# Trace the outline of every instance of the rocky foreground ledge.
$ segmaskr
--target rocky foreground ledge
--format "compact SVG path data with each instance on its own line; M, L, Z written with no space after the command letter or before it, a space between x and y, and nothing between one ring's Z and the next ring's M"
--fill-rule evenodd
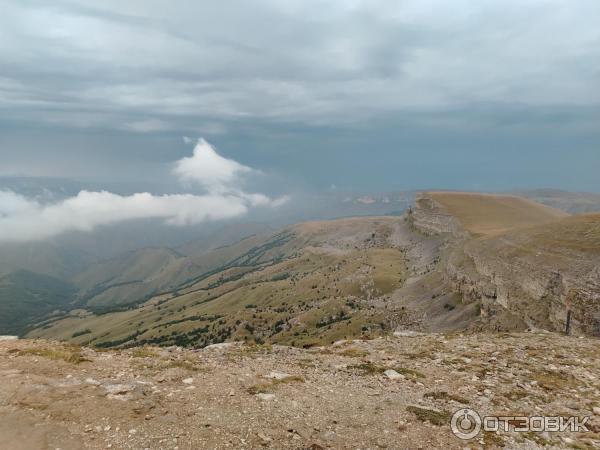
M600 444L600 341L593 339L537 333L428 335L406 334L369 341L346 341L327 347L304 350L289 347L219 344L198 351L178 348L138 348L102 352L38 340L0 341L0 449L209 449L218 448L246 449L509 448L597 448ZM481 432L471 440L462 440L451 434L451 414L467 406L482 415L567 416L589 417L588 432Z

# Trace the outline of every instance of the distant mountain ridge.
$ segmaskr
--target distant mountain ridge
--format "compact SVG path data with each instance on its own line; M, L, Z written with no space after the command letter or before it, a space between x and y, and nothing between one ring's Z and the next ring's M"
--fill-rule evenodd
M61 300L53 301L62 312L51 320L55 320L69 311L78 309L104 315L112 312L143 309L146 302L152 302L179 297L199 286L208 292L211 286L232 286L240 280L249 279L290 258L300 260L297 255L314 247L319 251L344 253L349 250L344 242L357 242L357 250L372 238L366 223L374 223L384 219L366 217L362 223L360 219L343 219L330 222L337 225L330 229L316 221L285 227L277 231L261 223L235 224L227 225L203 238L192 240L173 248L161 247L148 247L129 251L109 259L100 260L86 253L74 254L72 248L67 251L56 242L33 243L22 246L5 245L0 251L0 274L9 275L16 271L27 270L29 264L35 264L34 274L47 275L63 282L70 288ZM431 271L440 264L444 251L437 249L445 240L436 236L436 221L445 220L454 221L455 230L464 230L466 239L471 232L477 235L502 234L521 226L542 225L565 216L563 212L513 196L470 193L431 193L427 194L432 201L440 201L439 195L446 196L445 213L431 211L422 216L434 226L428 237L417 234L411 235L407 229L397 242L388 241L383 248L401 250L412 257L401 265L403 274L406 270L417 273ZM426 308L420 313L445 319L447 311L440 311L438 307L444 298L454 309L458 305L447 292L435 302L420 300L419 309ZM446 327L467 326L472 321L471 313L453 319L433 320L429 325L421 322L421 327ZM358 197L350 202L387 205L389 199L387 195ZM420 295L433 295L410 291L400 303L405 306ZM546 198L571 198L562 192L542 191ZM405 216L393 216L388 219L398 227L404 227ZM25 289L19 295L32 301L25 285L16 283L12 289ZM359 238L356 230L347 224L363 223ZM29 325L41 318L36 314L24 319ZM464 289L457 285L451 289L464 295ZM312 227L320 231L316 234L305 234ZM285 278L291 275L284 273L272 276ZM408 285L398 292L405 292L413 288ZM405 318L407 324L421 321ZM19 252L20 248L29 248L28 252ZM418 228L423 229L424 221ZM413 214L413 220L419 215Z
M343 338L376 335L399 327L436 332L461 329L508 330L541 327L556 331L564 327L565 305L570 302L573 315L573 332L595 334L595 286L591 269L600 254L600 244L593 235L597 217L591 215L584 228L577 228L581 216L571 217L563 211L516 196L457 192L428 192L420 195L409 213L400 217L362 217L300 223L263 235L255 235L194 257L183 257L178 253L155 249L132 253L131 260L109 264L110 271L105 274L110 283L118 283L103 299L105 310L96 310L100 295L83 306L91 312L66 315L33 332L31 336L54 337L101 346L127 346L144 344L203 346L228 340L245 340L305 346L328 343ZM556 240L557 248L539 247L538 237L546 233L572 236L570 250L562 252L564 262L552 259L563 245ZM533 264L513 250L514 242L521 242L517 248L536 247L544 259ZM141 297L143 288L147 289L141 300L119 306L127 291ZM564 289L553 286L554 270L561 272L560 283L571 284ZM73 328L89 330L85 336L70 337ZM569 255L581 245L589 247L583 255ZM573 271L575 261L586 261L579 271ZM577 283L578 275L591 282ZM583 244L582 236L593 236ZM146 267L146 259L156 261ZM522 267L515 274L511 267Z
M555 189L539 189L535 190L516 191L515 195L523 196L532 200L567 212L571 214L576 214L596 212L600 212L600 193L594 193L570 192Z

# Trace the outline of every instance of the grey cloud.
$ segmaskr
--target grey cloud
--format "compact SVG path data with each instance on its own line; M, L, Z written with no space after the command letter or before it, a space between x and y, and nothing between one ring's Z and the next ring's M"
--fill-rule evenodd
M185 156L181 137L205 136L230 158L246 166L263 168L270 175L256 178L249 189L275 196L286 193L290 184L301 190L337 185L342 189L420 188L426 186L462 188L482 187L549 186L598 190L600 99L600 3L595 0L454 0L351 1L341 0L171 1L10 0L2 2L0 21L0 174L58 176L105 183L127 181L137 186L126 194L148 190L163 194L182 193L169 164Z
M268 1L251 2L170 2L146 1L64 2L7 2L0 28L0 109L1 116L11 114L25 121L56 121L65 126L112 128L141 132L190 129L193 119L217 125L230 120L258 119L273 122L297 122L322 125L352 123L388 113L408 112L417 114L464 108L470 104L518 102L533 107L551 105L599 108L600 92L597 88L600 65L600 32L594 20L600 15L600 4L593 0L572 2L546 1L422 2Z

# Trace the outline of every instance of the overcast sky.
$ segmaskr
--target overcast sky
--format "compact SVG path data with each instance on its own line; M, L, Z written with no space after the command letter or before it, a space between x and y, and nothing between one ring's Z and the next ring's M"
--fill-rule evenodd
M135 181L152 187L176 178L171 164L191 155L198 138L204 137L225 157L259 170L260 191L276 197L295 189L381 191L424 188L495 189L546 187L600 192L600 1L596 0L481 0L329 1L289 0L191 1L119 0L85 1L5 0L0 3L0 175L58 176L99 181Z

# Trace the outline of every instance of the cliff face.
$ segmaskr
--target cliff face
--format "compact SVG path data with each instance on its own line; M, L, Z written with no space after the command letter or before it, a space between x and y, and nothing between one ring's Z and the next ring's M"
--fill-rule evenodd
M499 330L509 329L540 328L555 331L564 331L566 327L567 312L571 310L571 332L575 334L600 335L600 215L575 216L532 227L521 227L495 235L480 237L468 237L469 233L462 227L459 218L454 217L445 210L443 205L424 195L418 200L412 214L414 226L425 234L447 234L450 250L442 268L445 281L451 285L452 290L460 295L465 303L477 302L480 309L479 328Z
M472 262L479 277L478 284L482 295L489 299L491 294L495 304L520 317L528 325L562 332L566 327L567 312L571 311L571 331L578 334L600 335L600 249L595 242L584 243L586 238L592 236L600 224L599 217L583 217L565 218L552 224L510 232L497 237L467 241L461 250ZM460 269L452 268L449 264L448 273L460 273Z
M461 237L463 238L469 235L461 225L458 219L452 215L440 204L430 197L425 195L420 195L415 202L415 207L409 210L409 217L414 227L422 233L428 236L442 234L449 234L457 238Z

